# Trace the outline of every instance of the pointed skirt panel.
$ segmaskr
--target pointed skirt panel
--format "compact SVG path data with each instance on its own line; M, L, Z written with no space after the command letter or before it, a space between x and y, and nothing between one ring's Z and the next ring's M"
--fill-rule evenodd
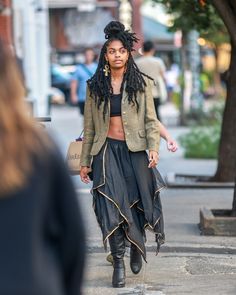
M160 197L160 190L164 188L165 184L160 174L156 168L148 168L149 161L146 151L134 152L129 151L125 141L108 138L100 152L94 157L92 166L93 172L93 186L92 190L94 210L103 235L103 241L105 246L110 235L120 226L124 228L126 239L137 247L146 261L145 240L146 242L145 229L149 228L156 235L157 248L159 249L160 245L164 243L164 226L162 208Z

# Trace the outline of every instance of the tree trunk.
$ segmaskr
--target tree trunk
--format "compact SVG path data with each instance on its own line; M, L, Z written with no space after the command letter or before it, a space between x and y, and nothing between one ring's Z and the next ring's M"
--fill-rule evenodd
M218 158L218 165L216 173L214 177L214 181L225 182L229 181L232 182L235 180L236 172L236 136L236 125L235 121L236 107L236 48L231 41L231 59L229 71L229 77L227 83L227 95L223 119L219 149Z

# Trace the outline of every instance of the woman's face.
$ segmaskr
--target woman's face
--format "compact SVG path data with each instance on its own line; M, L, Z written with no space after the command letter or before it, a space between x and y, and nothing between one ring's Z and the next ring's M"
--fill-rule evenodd
M109 64L111 69L118 69L125 68L127 62L129 57L129 53L127 49L123 46L122 42L118 40L114 40L109 44L107 48L107 52L105 55L105 57Z

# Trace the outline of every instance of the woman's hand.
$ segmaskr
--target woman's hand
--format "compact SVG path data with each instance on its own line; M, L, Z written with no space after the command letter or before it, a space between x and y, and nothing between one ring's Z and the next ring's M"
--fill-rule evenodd
M172 152L174 152L178 149L178 145L176 141L171 138L167 138L166 141L167 145L167 149Z
M170 135L168 131L165 127L161 122L159 122L160 128L160 136L164 139L166 140L167 145L167 149L172 152L174 152L178 149L178 145L177 145L176 141L173 140Z
M150 150L149 153L149 163L148 168L151 168L156 166L158 162L159 158L158 152Z
M90 168L86 166L82 166L80 172L81 181L87 184L90 182L90 177L89 179L88 173L90 172Z

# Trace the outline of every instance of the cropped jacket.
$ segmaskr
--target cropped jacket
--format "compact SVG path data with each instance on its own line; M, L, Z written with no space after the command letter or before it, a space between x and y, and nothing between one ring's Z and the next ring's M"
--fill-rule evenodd
M139 105L138 112L136 105L128 102L128 93L123 89L121 104L121 113L126 143L130 151L134 152L146 150L159 151L160 131L159 121L157 120L152 93L152 82L144 76L147 85L144 92L138 93L137 98ZM94 99L91 97L89 89L87 87L87 95L85 103L84 120L84 134L81 158L81 166L90 166L92 157L93 156L99 153L106 140L109 129L110 115L110 104L108 104L108 110L105 115L105 121L104 119L103 112L104 102L101 103L99 110Z

